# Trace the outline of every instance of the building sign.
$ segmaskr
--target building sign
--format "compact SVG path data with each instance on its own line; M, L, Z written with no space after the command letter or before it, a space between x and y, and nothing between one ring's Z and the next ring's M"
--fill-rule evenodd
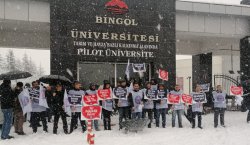
M81 58L104 58L107 60L114 58L124 59L133 58L147 60L149 61L155 58L159 49L163 49L161 44L168 42L163 38L168 35L166 27L170 26L163 23L165 19L171 21L165 13L167 12L158 10L157 6L152 4L151 9L155 9L155 11L147 10L148 11L136 10L136 3L132 0L101 0L96 2L88 1L84 3L76 0L72 0L76 2L73 8L71 4L67 6L69 10L64 12L65 18L67 21L64 27L67 33L67 46L71 49ZM149 5L154 2L149 0L143 2L145 5ZM166 6L169 5L167 1L161 3ZM172 36L167 39L174 37L175 33L170 35ZM82 8L87 7L92 7L85 10Z
M51 73L63 75L71 79L76 79L77 75L77 71L76 70L78 61L99 62L127 62L129 58L132 63L153 63L157 66L168 67L169 70L175 70L175 58L174 54L176 53L175 46L176 41L175 32L175 11L175 0L161 0L157 1L153 0L141 0L137 1L133 0L62 0L50 0L50 29ZM169 78L171 83L175 83L175 73L169 72ZM72 75L68 74L67 70L72 70Z
M94 16L92 21L99 26L107 29L104 29L97 32L95 28L93 29L86 27L82 27L76 26L70 32L73 43L73 47L77 49L77 54L81 56L88 56L111 57L123 57L130 58L128 57L150 58L155 58L154 52L159 48L159 36L157 33L153 34L149 34L144 32L145 31L135 33L127 32L125 31L130 31L130 29L125 29L130 26L134 29L140 28L136 19L124 18L124 16L112 17L98 16ZM106 30L111 26L117 28L122 26L124 31L118 32L114 29L109 31Z

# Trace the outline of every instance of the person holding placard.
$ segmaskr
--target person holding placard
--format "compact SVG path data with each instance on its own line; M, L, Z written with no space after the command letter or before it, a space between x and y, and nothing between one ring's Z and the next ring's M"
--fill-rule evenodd
M244 106L246 110L245 111L249 110L247 116L247 123L249 123L250 121L250 94L249 92L248 94L249 90L246 90L245 94L241 97L243 97L242 106L243 108Z
M100 104L102 107L103 121L104 125L104 130L111 130L111 116L113 109L113 102L112 98L110 99L105 99L101 101L100 100ZM107 89L111 89L110 82L106 80L104 80L103 90L104 88L104 90Z
M156 102L157 115L156 122L156 127L159 127L160 117L161 115L162 119L162 127L165 128L166 126L166 116L168 105L167 100L168 90L166 90L164 84L162 83L163 84L159 84L158 87L159 87L158 92L158 100Z
M149 82L146 83L146 87L147 88L143 89L143 101L144 105L143 109L142 118L145 118L147 112L148 118L150 121L148 125L148 128L151 128L151 124L153 120L153 116L154 100L158 99L157 98L157 94L156 93L154 93L158 91L156 90L151 89L151 83Z
M151 89L154 90L158 90L158 84L156 79L155 78L151 78L150 82L151 84ZM156 103L155 101L154 103L154 107L153 112L154 116L153 114L155 121L157 117Z
M46 117L46 107L42 106L39 105L40 90L39 83L37 81L33 81L32 83L32 87L28 89L32 104L31 121L30 119L32 130L33 128L33 133L37 133L37 129L39 125L39 121L41 120L43 125L43 130L44 132L48 132L48 129Z
M182 114L184 114L184 105L180 100L178 104L173 104L172 107L173 112L172 113L172 127L175 127L175 124L176 116L178 116L178 120L179 128L183 128L182 123ZM179 95L181 98L181 95L184 93L180 90L180 86L177 84L176 83L175 88L174 90L170 92L170 94L175 95Z
M132 115L132 119L141 119L142 117L142 113L143 103L142 98L143 100L143 93L141 89L140 91L140 86L138 82L134 82L133 85L133 89L130 93L128 97L129 101L131 105Z
M71 110L72 114L71 113L71 118L70 133L72 133L75 128L76 130L78 123L78 119L80 120L82 129L82 132L85 132L86 130L86 125L85 121L82 121L81 118L81 114L82 100L81 100L83 95L85 95L85 92L82 90L81 89L82 86L80 82L79 81L75 81L73 84L74 88L68 92L69 102L71 106Z
M58 124L60 116L63 123L63 129L65 134L68 134L68 127L66 113L65 113L63 105L64 105L64 91L62 89L62 84L58 83L56 86L56 90L52 93L51 104L52 102L52 106L51 110L52 109L54 113L54 119L53 134L57 134Z
M201 91L202 90L200 86L198 84L196 87L196 91L191 93L190 95L191 95L193 99L192 110L192 128L195 128L195 120L197 115L198 117L198 128L203 129L202 125L201 127L202 115L203 107L203 103L206 103L206 94Z
M96 95L97 93L96 88L96 84L92 83L90 83L89 88L90 89L86 91L86 95ZM93 125L94 123L94 127L96 131L100 131L98 123L98 120L94 120L93 123L94 121Z
M222 90L222 86L220 85L218 85L216 91L213 91L213 95L214 103L214 127L217 128L218 126L218 118L220 115L220 122L222 127L225 127L224 116L226 108L226 98L227 94Z
M127 100L128 93L128 89L129 90L127 86L126 85L126 81L124 80L120 80L117 88L115 88L113 92L115 99L115 104L118 109L119 115L119 129L122 129L122 125L121 124L123 119L126 120L129 118L128 114L130 106L129 108L128 98Z

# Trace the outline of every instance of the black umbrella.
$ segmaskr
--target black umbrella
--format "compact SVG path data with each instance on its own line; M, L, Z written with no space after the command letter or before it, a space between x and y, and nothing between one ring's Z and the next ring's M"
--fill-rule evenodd
M72 84L72 83L69 79L64 76L56 75L48 75L44 76L43 75L40 79L39 77L39 81L40 81L44 83L50 84L50 85L54 86L58 83L62 83L60 84L68 86Z
M10 80L14 80L26 78L33 76L28 72L20 71L16 70L18 71L11 71L0 75L0 80L8 79Z

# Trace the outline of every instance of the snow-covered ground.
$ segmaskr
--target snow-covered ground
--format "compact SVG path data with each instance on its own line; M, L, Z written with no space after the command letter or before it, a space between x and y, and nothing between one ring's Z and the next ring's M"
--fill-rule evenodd
M168 120L167 125L168 127L164 129L162 128L156 128L154 127L150 129L146 128L143 132L123 134L125 133L123 131L119 131L117 125L112 128L112 131L103 131L95 132L96 135L95 142L96 145L250 145L250 124L246 124L246 117L247 113L235 112L226 112L225 120L227 128L219 127L216 130L213 126L213 114L203 116L203 130L197 128L193 130L187 120L183 119L184 128L181 129L177 128L172 128L170 122L171 116L167 116ZM0 141L2 145L87 145L86 138L86 133L83 135L79 129L69 135L62 134L62 124L59 125L60 131L58 135L52 135L52 123L49 124L49 133L43 133L39 127L39 132L36 134L32 134L31 129L26 122L25 127L26 136L19 136L14 133L15 139L10 140ZM118 120L114 118L115 122Z

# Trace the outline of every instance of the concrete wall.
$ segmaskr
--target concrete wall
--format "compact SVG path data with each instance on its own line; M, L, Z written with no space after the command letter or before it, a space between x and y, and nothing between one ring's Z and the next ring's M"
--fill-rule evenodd
M0 0L0 19L17 20L28 21L45 22L49 22L50 16L50 9L49 7L50 5L48 0L5 0Z

